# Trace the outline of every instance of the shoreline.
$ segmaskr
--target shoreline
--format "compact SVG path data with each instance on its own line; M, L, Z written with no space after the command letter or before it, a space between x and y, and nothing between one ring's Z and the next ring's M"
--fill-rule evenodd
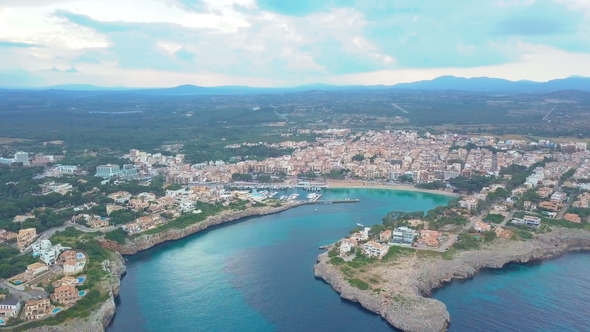
M353 180L331 180L326 182L329 186L329 189L382 189L387 190L408 191L413 192L428 193L448 196L459 197L462 195L451 192L442 190L434 190L417 188L411 185L394 185L369 182Z
M396 261L396 265L377 266L373 272L386 280L381 286L383 292L364 291L350 285L343 275L339 268L329 263L327 253L320 254L314 267L314 275L329 284L344 299L358 303L366 309L378 314L395 328L410 332L446 332L452 321L444 303L430 297L434 291L456 280L473 278L482 269L499 269L510 263L525 263L556 258L570 252L583 251L590 251L590 232L577 230L555 229L550 233L541 235L530 241L503 240L483 246L478 250L459 252L450 261L440 257L403 257Z
M125 256L131 256L143 251L150 249L162 243L178 240L205 230L211 227L233 222L252 217L271 215L305 205L301 202L295 202L279 207L273 207L251 208L241 211L233 211L211 216L204 220L181 229L168 229L161 232L151 234L139 235L133 238L128 238L125 244L122 245L116 242L108 240L100 240L101 245L107 249L116 251Z
M210 227L241 220L245 218L275 214L301 206L305 205L305 201L293 202L277 208L270 207L256 208L251 208L244 211L234 211L212 216L201 222L193 224L181 229L169 229L157 233L142 235L132 238L128 238L126 243L122 245L112 241L106 240L100 242L105 248L117 251L123 255L127 256L131 256L154 247L162 243L178 240L190 235L206 230ZM332 181L328 183L331 189L378 189L400 191L418 192L455 197L459 197L461 195L441 190L430 190L417 188L409 185L399 185L395 186L372 183L367 183L360 181Z

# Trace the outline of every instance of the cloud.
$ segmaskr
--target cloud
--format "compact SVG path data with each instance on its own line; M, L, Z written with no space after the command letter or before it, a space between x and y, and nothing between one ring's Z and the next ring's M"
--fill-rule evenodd
M208 10L208 6L207 5L204 1L200 0L165 0L168 4L179 6L184 9L191 11L198 12L203 12Z
M55 66L54 66L50 69L44 70L48 72L65 73L79 73L80 71L74 67L71 67L67 69L62 69L64 70L59 69Z
M516 72L498 71L498 75L514 76L526 73L532 76L571 74L571 67L557 66L559 71L548 70L535 60L539 74L529 70L533 65L522 60L533 53L526 45L568 54L590 54L590 6L586 0L463 0L428 2L409 0L302 0L298 1L268 0L0 0L0 69L19 68L43 76L50 84L87 83L103 85L117 78L115 85L159 84L159 77L168 82L203 84L249 82L253 84L282 84L291 85L331 81L337 78L357 78L363 82L378 78L386 82L399 76L424 78L435 73L453 74L483 72L490 69L519 63L522 67L509 67ZM64 75L73 68L77 75ZM387 73L394 76L381 76L375 73Z
M89 17L90 16L77 14L64 10L57 10L54 14L55 17L62 18L68 21L77 25L91 28L100 32L105 33L122 32L130 30L124 23L110 22L100 22Z
M9 41L1 41L0 39L0 48L7 48L11 47L20 48L25 48L40 47L39 45L30 43L15 42Z

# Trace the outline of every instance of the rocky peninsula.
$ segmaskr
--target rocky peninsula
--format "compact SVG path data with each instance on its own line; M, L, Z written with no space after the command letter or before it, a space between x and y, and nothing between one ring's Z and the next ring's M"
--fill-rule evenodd
M133 255L165 242L177 240L198 232L208 229L210 227L234 221L245 218L259 216L275 214L304 204L300 202L288 202L279 207L271 207L267 206L261 207L250 207L241 211L225 211L209 217L201 222L195 223L181 229L174 228L168 229L155 233L140 235L127 239L126 243L122 245L116 242L105 240L100 242L102 246L108 249L114 250L124 255Z
M122 245L114 241L104 240L99 241L103 247L113 252L113 257L110 261L109 268L111 272L106 280L102 281L100 287L109 292L107 300L103 303L87 317L68 320L57 325L36 327L28 330L34 332L76 332L80 331L91 332L104 332L114 317L116 308L115 299L119 295L120 281L126 272L125 261L122 255L132 255L165 242L177 240L206 229L210 227L250 217L267 215L281 212L302 205L302 202L290 202L278 207L250 207L241 211L224 211L216 215L209 217L203 221L193 224L181 229L171 228L156 233L141 235L127 239L126 243Z
M497 239L490 243L483 245L477 250L458 252L451 258L438 253L426 254L418 250L410 255L403 255L394 262L385 262L364 267L364 277L373 279L377 285L367 290L362 290L352 285L340 269L331 263L327 253L319 255L318 262L314 267L315 276L326 281L341 297L360 304L365 308L380 315L394 327L410 332L441 332L447 330L452 320L443 302L428 297L432 291L453 280L471 278L480 270L486 268L500 268L511 262L522 263L553 258L573 251L590 250L590 231L556 228L552 232L536 235L533 240L525 241Z
M103 332L114 317L116 307L114 298L118 296L120 287L120 281L126 272L126 268L123 257L117 252L114 252L108 266L110 272L107 278L101 282L100 287L108 291L109 295L106 301L103 303L87 317L71 319L54 326L42 326L29 329L30 332L77 332L81 331L88 332Z

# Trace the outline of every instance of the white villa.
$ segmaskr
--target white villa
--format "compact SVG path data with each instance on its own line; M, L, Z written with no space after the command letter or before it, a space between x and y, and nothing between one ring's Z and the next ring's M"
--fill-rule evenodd
M369 241L363 245L363 250L366 255L370 257L376 257L380 259L382 259L387 253L389 249L389 246L378 243L374 241Z

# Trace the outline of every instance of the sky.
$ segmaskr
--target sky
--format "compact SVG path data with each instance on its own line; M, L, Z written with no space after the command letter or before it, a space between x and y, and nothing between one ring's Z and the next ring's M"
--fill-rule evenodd
M218 0L0 0L0 87L29 87L68 84L89 84L111 87L165 87L189 84L204 86L238 85L264 87L278 87L320 83L342 85L385 85L431 79L444 75L467 77L489 76L515 80L545 81L575 75L590 76L590 0Z

